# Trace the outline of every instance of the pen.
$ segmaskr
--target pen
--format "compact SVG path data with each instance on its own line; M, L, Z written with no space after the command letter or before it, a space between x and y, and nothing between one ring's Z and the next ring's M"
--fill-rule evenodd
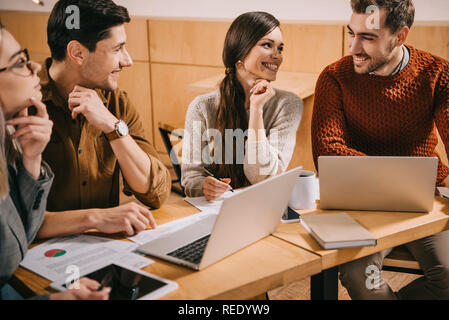
M113 275L111 271L108 271L106 275L102 278L101 282L97 289L97 291L100 291L105 287L111 284L111 280L113 279Z
M218 180L222 181L223 180L217 177L208 170L205 168L203 168L204 172L208 175ZM229 185L230 191L233 192L234 192L233 188Z

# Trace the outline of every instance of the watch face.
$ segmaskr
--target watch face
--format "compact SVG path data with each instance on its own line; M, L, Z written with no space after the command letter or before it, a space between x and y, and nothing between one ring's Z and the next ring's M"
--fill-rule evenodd
M128 127L124 121L120 120L117 125L117 130L121 136L125 136L128 135Z

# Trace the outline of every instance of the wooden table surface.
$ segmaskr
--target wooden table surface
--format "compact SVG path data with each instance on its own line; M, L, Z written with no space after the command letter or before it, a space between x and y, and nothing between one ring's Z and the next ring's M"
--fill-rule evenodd
M433 212L427 213L393 212L352 211L340 210L297 210L302 214L322 214L334 212L346 212L357 221L377 238L377 245L364 247L333 250L324 250L305 229L300 223L288 224L280 224L273 235L309 251L317 254L322 257L322 268L323 270L390 248L400 245L449 229L449 200L439 197L435 197Z
M177 282L180 287L162 298L164 299L249 299L286 284L321 272L321 258L316 255L273 236L269 236L200 271L194 271L165 261L150 257L156 262L142 269L148 272ZM152 211L158 225L199 212L199 210L182 200L166 205L160 209ZM24 283L37 294L46 294L50 281L20 266L14 275ZM112 238L121 239L117 236Z
M273 87L283 90L290 91L298 95L301 99L305 99L314 94L315 85L319 75L318 73L289 72L279 71L277 75L277 80L272 83ZM188 90L200 93L206 93L217 89L220 82L223 78L225 74L219 74L219 75L205 79L192 83L187 86Z

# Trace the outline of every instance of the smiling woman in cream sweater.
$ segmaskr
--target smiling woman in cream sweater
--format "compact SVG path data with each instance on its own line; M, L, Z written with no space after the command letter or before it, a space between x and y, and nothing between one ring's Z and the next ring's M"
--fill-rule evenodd
M274 81L282 61L283 42L278 20L268 13L260 12L250 12L240 15L231 25L226 36L223 52L223 61L226 68L226 76L222 81L218 90L198 97L189 105L186 117L183 147L182 184L188 196L204 196L209 200L215 200L232 187L237 188L250 185L282 172L286 169L292 156L296 140L296 132L300 122L303 108L302 100L293 93L275 89L271 86L270 81ZM206 175L204 168L213 173L219 179Z

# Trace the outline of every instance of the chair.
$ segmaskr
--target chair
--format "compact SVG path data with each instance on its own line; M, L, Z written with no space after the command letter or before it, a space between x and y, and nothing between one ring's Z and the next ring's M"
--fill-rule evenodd
M179 132L182 130L176 130L179 128L183 128L183 125L178 127L165 123L159 122L158 127L166 149L170 158L174 171L178 179L172 180L172 191L176 192L182 196L185 196L184 189L181 184L181 171L180 160L174 147L172 143L171 135L177 138L179 144L179 140L183 138L183 135ZM179 186L175 185L179 183Z

